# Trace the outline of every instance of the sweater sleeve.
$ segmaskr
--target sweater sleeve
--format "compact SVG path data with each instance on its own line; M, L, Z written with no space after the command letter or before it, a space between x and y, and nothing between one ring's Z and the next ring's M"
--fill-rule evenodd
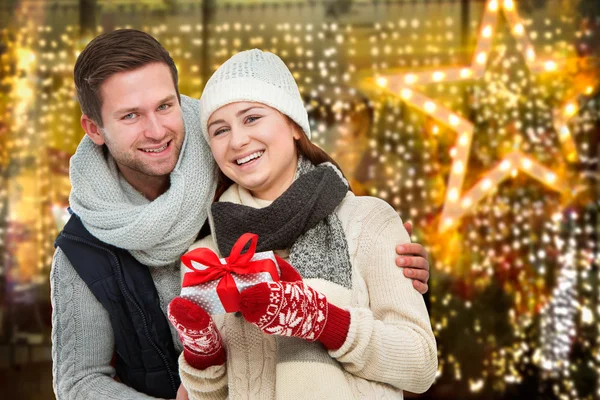
M188 392L188 396L190 400L226 400L228 395L226 364L216 366L212 366L204 370L200 370L190 366L187 362L182 354L179 359L179 370L182 383Z
M228 386L227 363L217 366L212 366L203 370L197 369L189 365L182 354L179 358L179 371L181 380L183 385L187 391L190 400L217 400L226 399L228 395ZM218 253L213 238L209 235L194 243L189 249L190 251L197 248L206 247ZM181 267L181 275L182 279L186 267L182 262Z
M85 283L79 276L64 253L58 248L55 253L50 276L52 309L52 348L53 370L53 387L57 399L92 399L101 400L118 399L139 400L152 398L114 380L115 370L111 365L114 349L114 338L108 313L94 296Z
M347 371L365 379L389 384L400 389L421 393L427 390L433 382L437 369L437 349L428 314L423 298L412 286L411 281L404 276L403 269L395 265L395 246L401 243L408 243L410 239L398 215L387 203L375 198L360 198L362 202L370 202L360 206L362 217L349 223L361 224L356 261L360 272L366 284L369 298L369 308L356 307L350 308L351 320L347 339L340 349L330 352L331 356L337 359Z

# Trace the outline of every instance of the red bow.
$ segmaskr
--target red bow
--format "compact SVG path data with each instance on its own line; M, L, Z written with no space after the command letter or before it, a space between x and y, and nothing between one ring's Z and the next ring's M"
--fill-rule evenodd
M216 289L220 300L226 312L232 312L239 311L240 294L231 272L240 275L268 272L274 281L279 281L278 271L273 260L267 259L251 261L255 254L258 239L258 235L250 233L244 233L236 242L229 257L225 258L226 263L222 264L218 256L208 248L197 248L181 256L182 263L194 272L185 272L182 287L194 286L215 280L220 279ZM208 268L201 270L194 267L192 261L199 263ZM244 254L240 253L250 241L250 247Z

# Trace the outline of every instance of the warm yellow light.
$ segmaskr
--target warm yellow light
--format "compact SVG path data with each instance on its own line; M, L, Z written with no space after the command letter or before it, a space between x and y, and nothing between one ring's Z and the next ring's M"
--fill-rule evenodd
M451 157L451 158L455 158L457 151L458 150L454 147L452 147L449 152L449 153Z
M448 197L449 201L454 202L456 202L458 198L458 191L456 188L452 188L449 192Z
M453 173L462 173L464 170L464 166L463 162L459 161L458 161L454 163Z
M514 4L513 0L504 0L504 7L505 9L510 11L514 9Z
M438 82L444 79L445 75L445 73L440 71L435 71L432 75L433 80L436 82Z
M453 223L454 222L452 218L446 218L444 221L444 226L447 227L451 226Z
M534 61L535 59L535 52L532 48L528 48L526 52L526 56L529 61Z
M556 174L550 172L545 175L545 180L546 178L547 183L551 184L555 182L557 178L556 175Z
M581 316L582 322L587 325L591 324L594 320L594 317L592 312L590 308L588 307L583 307L582 309Z
M18 79L14 84L14 90L20 100L24 101L28 101L32 98L34 94L32 90L25 79Z
M377 85L383 88L387 86L388 82L388 80L386 78L382 77L378 77L376 80Z
M459 139L459 145L464 146L466 146L468 143L468 134L462 134L460 138Z
M460 77L464 79L470 77L472 73L471 69L469 68L462 68L460 72Z
M491 37L492 33L492 27L491 25L487 25L483 28L482 33L483 37L487 38Z
M436 104L431 101L427 101L424 105L424 108L426 112L431 114L432 113L436 110Z
M522 165L524 169L528 170L530 169L532 165L532 161L530 159L526 158L525 157L522 161Z
M435 134L433 135L437 135L439 132L439 127L436 125L434 125L432 129L432 132Z
M546 71L555 71L557 68L557 64L553 61L546 61L544 65Z
M522 24L520 23L519 23L514 26L514 33L517 35L522 35L524 32L524 28Z
M410 89L406 88L405 88L401 90L401 97L406 100L411 98L412 94L412 91Z
M484 191L485 191L489 190L492 186L492 182L491 179L487 178L485 179L484 179L481 186Z
M28 49L22 48L16 48L16 56L18 61L17 64L17 69L28 71L33 68L34 64L36 60L36 56L34 52Z
M594 87L592 86L588 86L586 89L585 94L587 95L591 95L593 93L594 89Z
M461 204L461 205L463 208L467 208L471 206L472 202L472 199L469 197L465 197Z
M417 76L413 74L407 74L404 79L405 83L410 84L412 84L416 82L417 80Z
M569 103L565 108L564 112L565 116L570 116L574 115L577 111L577 108L575 104L571 103Z
M457 126L460 122L460 118L453 114L449 116L449 121L450 125L455 126Z
M487 57L486 53L484 52L480 52L476 57L476 62L479 64L485 64Z
M490 11L495 12L498 10L498 4L496 0L491 0L488 7Z
M479 379L475 381L469 379L469 388L471 392L475 393L480 392L483 387L484 387L484 383L485 383L483 379Z
M503 171L509 170L511 166L511 162L509 160L505 160L501 163L500 168Z
M559 133L560 131L560 137L561 139L565 139L570 136L570 132L568 127L565 125L561 127Z

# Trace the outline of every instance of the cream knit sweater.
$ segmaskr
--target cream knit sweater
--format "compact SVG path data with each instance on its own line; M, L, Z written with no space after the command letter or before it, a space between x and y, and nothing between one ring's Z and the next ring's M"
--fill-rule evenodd
M214 366L204 370L197 370L187 364L184 357L180 357L180 375L191 399L345 399L358 398L373 399L402 398L402 389L418 393L426 391L433 382L437 369L437 350L427 311L422 296L413 289L411 281L403 276L403 270L395 265L395 245L409 242L409 238L397 213L384 201L371 197L357 197L349 192L336 211L345 231L353 270L351 290L322 279L307 279L306 283L327 296L328 301L351 311L351 322L347 339L340 349L328 353L323 346L298 339L280 338L267 335L234 314L215 316L214 320L223 337L227 353L227 363L222 366ZM253 198L246 190L234 185L219 199L255 207L264 207L270 203ZM194 244L191 248L208 247L218 253L214 237L207 237ZM277 254L286 258L286 251Z

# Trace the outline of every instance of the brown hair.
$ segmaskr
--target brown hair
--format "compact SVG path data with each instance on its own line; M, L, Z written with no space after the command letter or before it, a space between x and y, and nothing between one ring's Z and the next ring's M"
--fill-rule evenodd
M326 152L310 141L304 132L292 119L287 116L285 116L294 129L300 133L298 140L295 140L296 149L298 154L311 161L314 166L325 162L329 162L337 167L345 178L343 172L339 166ZM214 199L215 203L221 196L234 182L229 178L219 169L217 179L217 186Z
M101 112L102 102L100 88L103 82L116 73L135 70L152 63L165 63L170 69L173 82L179 101L180 97L178 86L178 72L173 60L169 54L156 39L144 32L131 29L121 29L102 34L93 39L85 48L78 57L74 68L74 79L76 90L82 113L87 115L103 128Z

